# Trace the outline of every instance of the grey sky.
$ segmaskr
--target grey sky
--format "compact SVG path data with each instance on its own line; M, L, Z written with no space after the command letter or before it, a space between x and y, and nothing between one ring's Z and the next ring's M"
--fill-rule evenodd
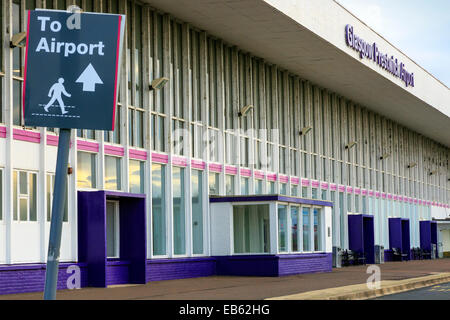
M450 0L372 0L368 1L360 0L335 0L368 25L405 54L450 88Z

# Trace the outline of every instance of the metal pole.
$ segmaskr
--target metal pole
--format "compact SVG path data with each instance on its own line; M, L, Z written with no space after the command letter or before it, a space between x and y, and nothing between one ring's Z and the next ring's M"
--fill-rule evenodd
M44 295L44 300L55 300L56 296L58 272L60 249L62 229L62 223L67 190L67 175L69 148L70 144L71 129L60 129L58 147L57 159L54 190L53 195L52 212L49 242L46 273Z

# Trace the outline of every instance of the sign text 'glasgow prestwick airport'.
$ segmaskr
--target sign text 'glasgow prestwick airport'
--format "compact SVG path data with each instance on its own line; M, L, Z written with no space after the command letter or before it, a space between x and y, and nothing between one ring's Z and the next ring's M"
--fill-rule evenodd
M380 52L376 43L370 44L365 41L354 34L353 30L353 26L348 24L345 28L346 45L359 52L360 59L366 58L375 62L381 67L400 79L405 83L406 87L410 86L414 88L414 73L410 73L405 69L405 65L392 56L390 57L386 54Z

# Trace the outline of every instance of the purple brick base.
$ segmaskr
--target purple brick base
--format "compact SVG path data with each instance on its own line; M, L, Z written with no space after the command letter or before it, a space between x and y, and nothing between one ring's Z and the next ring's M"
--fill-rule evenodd
M332 253L316 253L314 254L301 254L279 255L253 255L231 256L220 256L216 257L217 261L217 275L223 275L252 276L281 276L305 273L328 272L332 271Z
M106 284L109 285L126 284L130 282L129 272L130 262L128 261L108 261L106 265Z
M15 265L0 265L0 294L8 294L30 292L39 292L44 290L46 264L19 264ZM60 263L59 266L58 281L57 286L58 290L67 289L67 280L73 273L71 272L67 273L68 266L75 265L80 266L81 280L81 287L87 287L87 265L82 263Z
M165 259L159 259L147 260L147 282L152 281L167 280L187 278L202 277L214 275L216 274L216 260L212 257L200 257L196 258L187 258Z

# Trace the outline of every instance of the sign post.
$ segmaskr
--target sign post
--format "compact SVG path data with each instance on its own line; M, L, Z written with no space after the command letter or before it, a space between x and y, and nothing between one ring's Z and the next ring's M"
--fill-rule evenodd
M71 132L71 128L101 130L114 130L115 116L123 38L125 26L125 16L112 14L82 13L80 8L72 5L67 11L53 10L37 10L28 12L27 35L23 95L23 112L25 125L60 128L59 137L53 201L44 294L44 300L54 300L56 296L63 216L67 189L67 174Z

